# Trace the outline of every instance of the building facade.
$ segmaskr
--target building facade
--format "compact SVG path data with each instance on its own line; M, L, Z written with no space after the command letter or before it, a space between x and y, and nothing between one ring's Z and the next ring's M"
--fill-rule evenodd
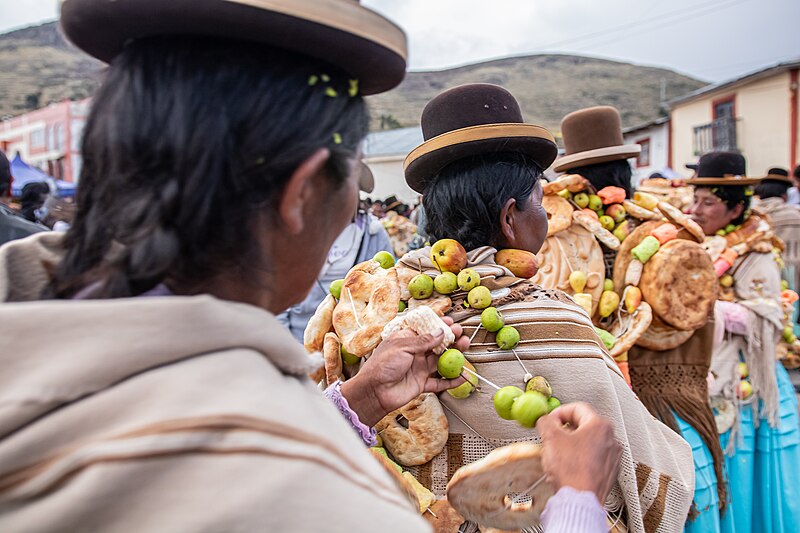
M416 204L419 195L405 183L403 163L409 152L423 142L423 136L420 126L374 132L369 134L364 142L363 159L364 163L368 165L375 178L375 189L369 196L374 199L384 199L393 195L405 203L412 205Z
M800 134L798 76L800 69L800 59L775 65L735 79L705 87L670 102L671 142L670 166L681 169L685 163L696 161L702 154L711 151L738 151L748 159L748 174L755 176L763 175L771 166L791 168L800 163Z
M46 107L4 120L0 124L0 148L11 160L18 154L27 163L58 179L70 182L76 182L81 170L80 142L90 107L90 99L79 101L65 101L52 104Z
M623 134L625 144L639 144L642 150L638 158L630 160L633 171L633 181L635 186L641 180L646 178L655 172L660 172L666 177L672 177L669 162L669 117L660 117L654 121L635 127L624 129Z

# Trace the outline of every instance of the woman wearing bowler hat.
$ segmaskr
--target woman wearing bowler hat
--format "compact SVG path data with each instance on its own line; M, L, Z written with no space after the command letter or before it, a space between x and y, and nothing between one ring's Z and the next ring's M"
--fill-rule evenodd
M696 177L687 181L695 187L695 198L690 213L707 235L706 243L720 278L721 294L717 307L725 333L715 345L711 363L711 371L715 379L709 391L716 414L722 447L725 451L730 497L729 511L723 516L722 529L731 531L784 532L800 530L800 427L795 393L786 371L776 358L776 347L784 326L784 314L780 305L780 271L773 249L773 233L766 220L750 211L752 186L762 180L746 177L746 160L741 154L732 152L711 152L700 157Z
M322 361L306 352L273 316L306 297L335 238L353 217L357 202L359 145L367 131L368 119L363 96L390 90L404 78L407 41L400 28L352 0L64 0L61 4L61 30L78 48L111 65L95 98L82 143L83 168L74 223L67 234L41 234L0 248L0 501L0 531L424 531L426 526L387 472L364 448L375 441L374 422L424 391L438 392L462 382L432 378L433 348L441 337L391 339L378 348L356 378L320 393L307 377ZM564 445L560 470L568 470L574 457L596 456L595 448ZM614 440L586 429L603 450Z
M619 475L615 481L593 491L615 520L625 521L629 531L681 531L690 506L693 477L690 448L680 437L653 418L633 394L583 311L562 291L544 289L529 279L520 278L497 262L496 251L513 248L520 257L531 257L539 250L547 234L548 218L542 204L541 174L555 159L557 148L552 134L542 127L524 122L518 103L507 90L492 84L468 84L444 91L426 105L421 118L424 142L412 151L405 160L405 176L409 187L422 194L430 240L455 239L467 249L468 265L481 275L481 284L493 291L492 305L502 313L506 325L518 329L521 341L515 349L499 349L496 335L481 327L481 311L464 305L465 293L455 293L449 315L473 338L466 356L479 373L498 385L525 388L529 376L541 375L549 381L554 395L563 403L587 402L613 423L615 435L623 450ZM451 437L441 454L418 469L421 481L440 493L453 472L463 464L477 460L504 443L536 439L536 434L515 422L499 418L491 401L492 390L481 384L483 391L461 399L440 393L440 401L446 406ZM429 247L408 253L398 264L412 276L419 268L436 275ZM550 434L561 430L550 414L538 423L546 451Z

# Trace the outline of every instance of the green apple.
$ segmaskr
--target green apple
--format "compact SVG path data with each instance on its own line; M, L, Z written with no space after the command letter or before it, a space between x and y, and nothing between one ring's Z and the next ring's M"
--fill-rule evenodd
M407 303L406 302L401 300L398 305L398 313L401 313L405 311L407 307Z
M563 189L563 190L557 193L557 195L567 200L573 199L572 198L572 194L569 190L565 189Z
M737 394L740 400L744 400L748 399L753 393L753 388L751 383L743 380L744 381L740 381L737 387Z
M570 273L568 280L570 285L572 289L575 293L581 293L583 292L588 280L586 273L580 270L575 270Z
M573 200L581 209L585 208L589 205L590 197L585 193L579 193L573 196Z
M550 413L561 405L561 403L559 399L553 396L547 400L548 406L548 413Z
M781 280L781 289L784 290L788 290L789 288L789 284L787 280Z
M331 282L329 287L329 291L331 295L333 295L335 299L339 300L340 299L342 287L343 287L344 279L338 279Z
M720 229L715 232L715 235L720 236L725 236L726 234L725 230L724 229Z
M378 262L382 268L387 269L393 267L395 264L395 260L391 253L384 251L380 251L373 256L373 260Z
M613 280L606 278L604 281L603 291L613 291L614 289L614 284Z
M429 298L432 295L434 286L433 279L429 276L425 274L417 274L409 283L408 288L410 293L414 299L421 300Z
M491 293L487 287L483 286L478 286L469 291L467 299L470 306L475 309L484 309L490 306L492 301Z
M442 377L449 379L453 379L459 377L461 374L466 361L462 352L456 349L451 348L442 353L437 362L437 370Z
M726 233L730 233L736 230L736 226L733 224L727 224L724 229Z
M439 293L445 295L455 292L458 288L458 280L457 275L451 272L446 271L437 275L434 279L434 289Z
M548 381L544 377L540 376L535 376L527 382L526 387L526 391L532 391L537 392L543 395L547 398L552 397L552 388Z
M513 405L516 399L525 393L519 388L515 386L506 386L499 389L493 396L493 405L498 415L505 420L512 420L513 418L511 413Z
M496 342L499 347L504 350L509 350L517 347L520 341L520 335L517 329L511 326L504 326L496 333Z
M467 397L478 387L478 378L474 375L468 372L466 376L467 381L454 388L447 390L448 394L458 399L462 399ZM465 360L464 366L475 372L474 365Z
M516 398L511 407L511 417L524 427L530 428L534 427L539 418L548 413L548 407L547 398L540 393L533 391L529 391Z
M486 307L481 314L481 324L488 332L498 332L504 325L504 319L501 313L497 309L496 307Z
M741 361L738 365L738 372L741 379L745 379L745 378L749 377L749 372L746 363L742 362Z
M787 342L791 342L790 339L794 336L793 327L791 326L785 326L785 327L783 331L783 339Z
M589 195L588 208L594 211L600 211L603 207L603 203L601 198L597 194Z
M342 358L343 363L347 365L354 365L359 363L361 359L357 356L350 353L345 349L343 345L342 345L340 350Z
M613 231L615 226L615 222L612 217L607 215L599 216L599 221L603 228L609 231Z
M465 291L469 291L476 287L480 285L480 277L476 271L472 269L467 268L460 271L457 277L458 285L461 290Z

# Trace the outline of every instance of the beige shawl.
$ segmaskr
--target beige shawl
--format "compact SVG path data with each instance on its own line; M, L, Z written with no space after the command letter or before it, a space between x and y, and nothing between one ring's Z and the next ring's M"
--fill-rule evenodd
M681 532L691 504L694 487L694 470L690 447L680 436L655 419L635 397L598 338L588 317L568 296L557 290L544 290L531 282L513 277L509 271L494 262L495 249L485 247L469 252L469 265L481 275L483 284L497 290L494 303L502 312L508 325L516 326L523 340L516 351L528 372L548 378L556 396L563 402L585 401L614 422L616 437L625 449L616 486L606 503L606 510L616 515L625 510L629 530L635 532ZM539 441L538 433L497 417L492 404L493 389L483 384L480 391L460 401L443 392L440 396L450 422L450 438L443 452L429 463L414 470L420 481L440 495L457 468L485 456L495 447L518 441ZM477 328L480 322L478 312L463 307L463 295L455 295L452 315L464 327L466 334L474 337L471 347L466 354L479 373L500 386L515 385L524 388L524 370L511 352L502 352L496 346L493 334ZM408 253L400 262L401 267L420 269L435 276L436 271L429 258L430 248Z

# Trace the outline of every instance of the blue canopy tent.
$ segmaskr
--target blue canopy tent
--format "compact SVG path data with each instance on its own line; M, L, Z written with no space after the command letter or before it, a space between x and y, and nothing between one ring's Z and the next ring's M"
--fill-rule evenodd
M17 197L21 196L23 187L28 183L41 182L47 183L52 191L61 197L70 197L75 195L76 188L76 184L56 179L24 162L18 153L10 164L11 175L13 179L12 184L12 194Z

